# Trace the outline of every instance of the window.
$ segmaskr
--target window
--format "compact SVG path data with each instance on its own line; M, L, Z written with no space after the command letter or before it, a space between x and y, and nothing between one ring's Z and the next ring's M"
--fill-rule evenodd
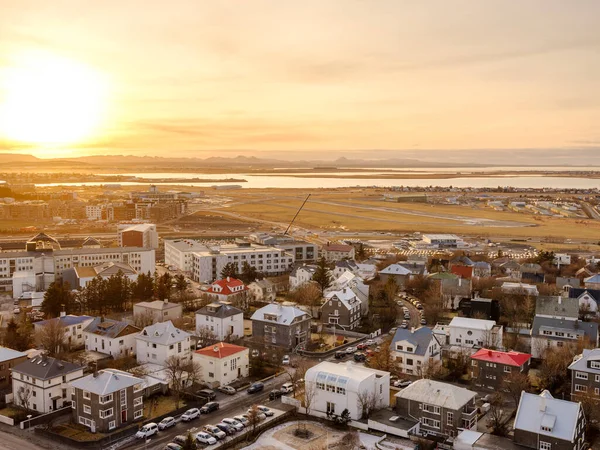
M584 380L588 380L588 374L583 372L576 372L575 378Z
M583 385L580 385L576 384L575 387L575 392L587 392L587 386Z
M478 363L477 365L477 361L473 360L472 361L472 366L477 367Z
M110 422L109 423L109 430L111 430L115 428L116 428L116 421L112 421Z
M329 392L335 392L335 386L327 384L326 387L326 391Z
M564 342L559 341L555 344L557 344L557 347L562 347L564 346Z
M511 367L509 366L505 366L504 368L504 372L507 373L511 373Z
M429 427L439 429L440 427L440 421L424 417L425 418L421 418L421 423Z
M72 409L76 409L76 402L74 401L72 401L71 404Z
M113 395L111 394L103 396L100 397L100 403L103 404L110 402L113 400Z
M111 417L113 414L113 408L108 408L110 409L100 411L100 418L102 418Z
M335 412L335 404L331 402L327 402L326 405L326 412L330 414L336 413Z
M432 405L427 404L423 404L423 410L430 413L437 414L439 415L440 413L440 407Z
M551 444L547 442L540 441L539 444L539 450L551 450Z
M590 361L590 368L596 369L600 369L600 361Z
M406 363L407 365L412 366L413 364L413 359L409 358L407 358Z
M34 397L38 396L36 395L36 391L34 389L32 392L33 397Z
M323 383L317 382L316 385L317 389L324 390L325 390L325 384Z
M345 388L337 387L336 389L336 393L343 395L347 394L346 393L346 392Z
M134 401L134 406L137 406L142 405L143 401L143 397L140 396L140 397L135 398Z
M83 408L84 413L89 414L91 414L91 407L87 405L84 405Z
M447 412L447 425L452 426L453 426L453 412Z
M138 418L142 417L143 413L143 410L139 410L134 412L134 419L138 419Z
M83 391L83 397L84 399L88 399L88 401L91 397L90 394L91 393L87 391Z
M208 372L209 378L214 378L214 373L213 372L209 372L209 374Z

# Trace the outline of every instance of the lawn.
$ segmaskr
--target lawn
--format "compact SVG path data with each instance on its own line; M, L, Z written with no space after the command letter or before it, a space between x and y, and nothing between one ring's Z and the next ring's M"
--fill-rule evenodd
M162 396L156 396L144 401L144 419L150 419L164 415L169 413L177 408L176 401L174 397ZM187 403L182 399L179 403L179 408L184 407Z
M62 436L78 441L82 442L91 441L96 441L101 439L107 435L97 432L98 433L93 433L86 427L82 425L69 423L63 423L52 428L53 432Z

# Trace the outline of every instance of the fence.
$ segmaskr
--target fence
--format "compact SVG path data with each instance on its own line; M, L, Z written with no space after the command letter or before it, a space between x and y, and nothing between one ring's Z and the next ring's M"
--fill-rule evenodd
M50 422L56 418L64 415L71 414L72 409L70 405L69 406L56 410L52 412L41 415L28 419L21 421L20 426L21 429L31 428L33 426L39 425L46 424Z
M3 423L12 426L14 426L14 420L13 418L2 415L0 415L0 423Z
M360 336L356 341L341 345L329 350L322 352L314 352L303 350L298 351L298 354L310 358L327 358L333 355L337 351L343 350L348 347L355 346L359 343L367 339L368 335L363 334L359 333L349 332L343 332L353 334ZM336 332L336 334L341 334L340 332ZM348 334L345 335L352 337Z
M235 437L224 443L221 447L222 449L233 448L242 448L256 441L263 432L289 420L291 420L294 416L294 410L289 410L274 419L262 424L256 426L254 430L249 429L247 432Z

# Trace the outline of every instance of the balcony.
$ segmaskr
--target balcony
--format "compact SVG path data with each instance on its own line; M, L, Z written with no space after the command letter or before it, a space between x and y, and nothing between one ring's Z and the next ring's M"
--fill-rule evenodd
M477 418L477 411L478 411L477 407L475 407L470 405L466 405L468 406L465 406L463 411L462 414L462 419L465 420L470 421L474 418Z

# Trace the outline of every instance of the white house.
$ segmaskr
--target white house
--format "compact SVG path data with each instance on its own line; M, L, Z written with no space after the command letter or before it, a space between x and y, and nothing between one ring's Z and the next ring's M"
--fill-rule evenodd
M361 309L362 315L368 314L369 306L369 292L370 288L360 276L356 275L347 269L338 277L333 280L330 287L325 290L325 293L337 291L341 291L345 289L350 289L361 303Z
M390 349L392 356L401 372L408 374L421 375L432 365L437 364L441 364L441 346L431 328L425 327L406 329L399 328L396 332L390 344Z
M501 289L503 293L510 294L538 296L539 292L536 286L531 284L516 282L509 282L507 281L502 284Z
M213 282L205 292L212 297L213 297L218 301L227 301L236 298L245 297L247 293L248 289L242 281L235 278L228 277L225 279L220 279Z
M328 261L337 261L343 259L354 259L355 255L355 250L354 246L350 245L342 244L333 244L329 243L323 246L321 250L321 255Z
M193 360L199 364L203 381L212 387L225 386L241 378L248 377L249 373L249 349L244 347L223 342L218 343L193 352Z
M594 347L598 345L598 324L594 322L585 322L564 318L545 317L536 315L533 322L531 330L531 353L534 358L543 358L544 354L547 350L551 351L552 348L568 346L575 349L581 341L586 341Z
M305 376L305 396L310 398L310 414L320 417L326 417L328 412L339 416L347 408L353 421L363 418L363 405L359 398L375 398L375 409L387 408L389 404L390 373L360 366L349 361L345 363L322 362L307 370Z
M496 325L496 321L459 317L454 317L448 326L449 344L453 346L472 348L476 346L494 349L502 348L503 338L503 327Z
M304 264L301 266L299 266L293 269L289 276L289 289L293 290L311 281L313 276L317 269L317 266Z
M135 354L136 342L136 335L142 330L126 322L102 318L95 318L84 330L85 347L86 351L94 351L106 354L112 356L114 359Z
M133 305L133 312L134 318L139 317L146 317L151 318L153 323L169 321L182 318L183 314L183 306L179 303L173 303L166 300L157 300L150 302L139 302Z
M137 362L141 364L146 363L165 365L167 360L174 355L184 360L191 360L190 339L190 334L175 327L170 320L166 322L161 322L145 327L136 337L136 350Z
M554 264L559 265L570 265L571 263L571 255L563 253L555 253L554 258Z
M200 335L203 329L212 332L219 341L223 340L228 336L235 338L244 336L243 311L230 305L214 302L204 307L196 312L196 334Z
M46 326L50 326L51 323L55 322L59 322L60 326L64 327L65 343L68 349L77 349L85 347L85 341L83 331L94 319L94 317L88 316L67 315L63 312L60 317L37 322L33 322L35 333L39 332Z
M12 368L12 385L14 397L14 403L18 406L42 413L47 413L61 408L69 404L71 399L68 383L83 376L83 367L69 362L41 355L23 362Z
M372 264L362 263L358 263L353 260L343 260L336 262L333 271L333 277L337 278L342 275L345 271L349 271L358 276L366 280L373 279L377 273L377 269L376 265Z
M260 301L271 302L275 300L277 295L277 291L276 287L274 283L267 279L263 279L261 280L257 280L248 284L248 293L253 300Z

